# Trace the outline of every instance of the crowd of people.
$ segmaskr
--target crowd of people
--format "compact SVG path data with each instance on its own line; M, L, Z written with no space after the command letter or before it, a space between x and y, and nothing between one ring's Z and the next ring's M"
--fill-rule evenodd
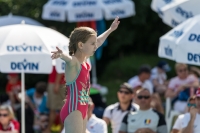
M112 133L192 133L200 133L200 94L199 83L200 71L195 67L189 67L185 64L180 63L176 63L175 70L177 75L171 79L167 78L167 72L170 71L170 66L164 61L159 61L157 65L153 68L148 65L142 65L139 69L138 73L134 76L120 85L116 95L119 98L117 102L107 106L97 88L93 87L94 94L91 93L89 103L87 115L88 120L86 127L88 133L108 133L108 126L111 125ZM34 87L26 89L25 108L25 118L26 128L25 126L26 133L50 133L53 128L57 125L59 125L58 132L65 132L59 116L59 113L64 103L66 92L64 76L63 74L57 74L55 67L49 77L48 82L38 81ZM20 133L21 113L21 97L20 93L21 89L21 83L18 74L7 74L8 82L5 89L5 93L1 94L0 109L0 133ZM177 118L172 127L171 131L167 131L167 124L164 116L165 112L165 107L164 103L166 98L170 98L172 102L171 104L174 110L178 111L181 115Z

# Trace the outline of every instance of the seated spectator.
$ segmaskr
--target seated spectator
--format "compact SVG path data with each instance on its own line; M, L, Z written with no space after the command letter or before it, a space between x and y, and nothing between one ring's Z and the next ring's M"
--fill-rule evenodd
M168 133L166 123L163 115L156 111L151 108L151 95L148 89L140 89L136 92L137 102L139 105L140 109L137 111L133 112L133 111L126 114L125 118L124 116L119 132L120 133Z
M166 63L168 62L163 61L159 61L156 67L154 67L151 71L151 80L153 84L155 92L159 93L160 94L164 94L167 89L167 77L166 72L170 71L170 68L168 64Z
M14 73L9 73L7 77L8 77L8 82L6 86L6 91L8 95L11 102L11 105L14 110L17 110L20 106L19 100L18 97L19 92L20 94L21 88L21 81L19 79L18 74Z
M36 88L30 88L26 93L28 97L27 97L28 99L27 100L29 105L32 109L35 115L34 129L37 130L45 130L48 124L48 117L49 111L46 105L47 101L47 98L45 94L47 88L47 84L44 82L38 82L35 87Z
M200 69L196 67L192 66L189 68L189 74L191 74L195 76L197 79L198 77L199 82L200 80Z
M103 102L103 98L101 94L99 89L97 89L97 87L93 85L92 85L90 89L90 96L92 100L95 105L95 107L93 111L93 112L98 118L102 118L103 117L103 113L106 107L106 105L104 101Z
M0 105L0 133L19 133L20 131L19 132L20 127L19 122L18 122L15 120L13 111L11 107L6 105L2 105L1 107Z
M28 99L26 97L25 102L25 125L26 123L25 128L25 133L34 133L33 127L34 123L34 113L32 109L29 105L28 103ZM22 119L21 113L21 109L22 111L21 105L20 108L19 108L15 111L17 119L21 125L22 122L21 117ZM18 102L21 102L21 95L22 97L21 93L19 93L18 98L20 101Z
M94 113L93 115L94 105L95 107L94 102L93 104L91 97L88 104L88 111L87 116L88 114L88 120L86 128L89 133L108 133L107 126L105 121L96 117ZM63 129L62 133L65 133L65 130Z
M181 125L185 114L180 114L182 115L179 115L175 122L173 127L171 133L180 133L180 132L182 128L182 126ZM193 96L189 98L187 104L187 112L189 112L191 107L196 107L195 100L195 96Z
M181 133L200 133L200 88L199 88L196 93L195 104L196 102L196 107L191 107L189 113L187 113L185 114L183 119L182 122L181 126L182 128Z
M0 105L7 104L11 105L10 104L9 98L7 94L3 93L4 94L0 94Z
M116 103L111 105L106 108L103 115L103 119L107 124L108 126L111 122L112 133L118 133L119 131L120 126L123 118L129 111L134 111L138 110L139 106L132 102L133 96L133 91L131 86L127 83L123 83L122 86L121 84L117 93L118 98L119 102Z
M154 93L153 95L152 93L151 107L155 110L164 115L164 110L161 99L158 93Z
M170 98L173 99L177 99L174 104L174 110L178 111L179 112L184 113L185 109L187 106L187 100L190 96L194 94L190 94L190 90L192 90L197 87L199 86L199 82L197 78L193 75L189 75L188 72L188 68L186 64L178 63L175 66L176 71L177 75L177 76L171 79L169 83L168 88L166 92L165 96Z
M151 94L152 94L154 95L152 100L152 104L150 104L154 107L153 108L159 109L157 110L161 113L164 113L164 108L163 110L161 99L159 95L157 94L153 94L153 86L152 82L150 81L151 69L149 65L142 65L139 70L138 76L135 76L128 81L129 85L130 84L133 89L134 93L139 89L141 88L145 88L149 90Z
M137 90L138 89L142 87L143 88L147 88L150 92L152 95L153 91L153 85L149 79L150 79L151 71L151 67L148 65L142 65L139 70L138 75L135 76L128 80L128 82L131 86L133 88L134 94Z

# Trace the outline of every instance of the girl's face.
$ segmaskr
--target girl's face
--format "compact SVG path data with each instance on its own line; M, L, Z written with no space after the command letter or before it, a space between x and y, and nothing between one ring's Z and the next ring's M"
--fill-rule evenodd
M6 110L0 110L0 123L3 125L8 125L11 118L10 119L10 115L8 111Z
M93 35L83 44L82 51L86 56L92 56L95 52L97 48L97 36L95 35Z

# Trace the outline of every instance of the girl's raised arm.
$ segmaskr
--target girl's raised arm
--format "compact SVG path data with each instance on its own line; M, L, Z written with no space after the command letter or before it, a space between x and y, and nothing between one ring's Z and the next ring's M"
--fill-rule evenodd
M109 35L110 33L117 29L120 22L119 20L118 22L119 18L120 17L116 17L115 19L108 30L103 33L97 37L97 47L100 47Z
M51 57L53 59L55 59L60 58L66 62L68 62L72 61L72 56L70 56L66 54L63 53L62 50L57 47L56 46L57 51L53 51L50 53L53 53Z

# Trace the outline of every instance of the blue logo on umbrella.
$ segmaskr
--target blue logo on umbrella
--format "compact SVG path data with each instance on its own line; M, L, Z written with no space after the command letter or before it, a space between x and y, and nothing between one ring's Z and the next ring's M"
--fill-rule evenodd
M76 16L75 17L79 19L84 18L93 18L94 16L94 14L92 13L87 12L83 12L83 13L76 14Z
M172 57L173 56L173 52L171 48L168 46L163 49L165 49L165 53L167 56L171 56Z
M26 45L25 43L22 45L18 45L12 46L14 45L8 45L7 47L7 51L10 52L28 52L26 51L35 52L41 52L42 50L42 46L34 46Z
M97 2L95 1L77 1L79 2L74 2L73 5L74 7L79 6L93 6L97 4Z
M53 17L60 17L60 13L55 11L51 12L50 11L50 16Z
M180 24L180 23L176 21L173 19L172 18L171 24L174 26L176 26Z
M167 4L173 1L171 0L165 0L163 1Z
M172 36L176 38L179 38L183 33L183 31L181 29L180 31L176 30L171 34L169 35Z
M195 16L191 13L193 12L188 12L181 8L182 7L177 7L176 10L177 14L178 12L179 14L187 19L192 17Z
M67 4L67 2L65 1L55 1L51 4L56 5L63 6Z
M118 9L113 11L110 13L114 16L123 15L125 14L125 11L123 10Z
M120 3L123 1L121 0L106 0L102 1L106 4L109 4Z
M25 59L21 62L11 62L10 67L12 70L38 70L39 68L39 63L29 62Z

